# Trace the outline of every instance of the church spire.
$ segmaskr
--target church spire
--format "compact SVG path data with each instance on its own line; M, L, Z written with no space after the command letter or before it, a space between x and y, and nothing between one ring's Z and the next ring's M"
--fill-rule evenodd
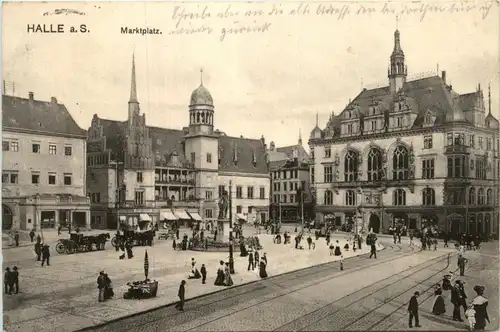
M132 66L131 83L131 87L129 103L138 103L137 94L136 82L135 63L135 53L133 53L132 62Z
M302 145L302 139L301 130L299 127L299 133L298 144L301 145Z
M201 68L200 71L200 86L203 86L203 68Z
M488 88L488 115L491 115L491 83L489 83Z
M405 64L405 56L401 46L400 32L397 28L394 33L394 45L392 53L390 57L390 66L388 71L388 75L391 91L394 95L402 88L406 81L407 72L407 68Z
M317 110L316 115L316 127L319 127L319 113Z

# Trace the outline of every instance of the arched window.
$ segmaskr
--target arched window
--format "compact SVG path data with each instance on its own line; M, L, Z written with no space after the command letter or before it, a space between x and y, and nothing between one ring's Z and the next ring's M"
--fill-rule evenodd
M409 158L408 151L406 147L399 145L395 150L393 156L393 179L398 180L403 180L408 179L409 171Z
M492 194L493 196L492 189L488 189L486 195L486 201L488 205L491 205L493 203L493 199Z
M406 205L406 192L402 189L398 189L394 191L393 203L397 206Z
M354 191L352 190L347 190L345 195L346 199L346 205L348 206L352 206L356 205L356 195Z
M483 187L482 189L481 187L478 191L478 201L477 199L478 205L484 205L485 201L485 195Z
M326 190L324 196L324 204L327 205L333 205L333 195L332 191L328 190Z
M471 187L473 188L470 188L469 195L469 205L475 205L476 203L476 192L475 188Z
M382 154L380 150L378 149L373 148L369 151L368 158L368 181L377 181L381 179L382 165Z
M358 158L357 153L351 150L349 150L346 155L345 158L344 164L345 182L352 182L357 181L358 175Z
M434 189L430 188L425 188L423 191L422 195L423 201L423 205L435 205L435 193Z

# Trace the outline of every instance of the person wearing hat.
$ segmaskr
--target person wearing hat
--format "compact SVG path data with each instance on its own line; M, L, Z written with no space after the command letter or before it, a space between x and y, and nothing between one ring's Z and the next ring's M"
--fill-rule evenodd
M12 272L11 272L9 267L6 267L4 277L4 282L5 294L11 294L12 292L12 286L11 288L12 282Z
M484 286L477 285L473 288L477 295L473 300L469 307L468 314L470 315L474 314L474 319L469 320L474 322L474 327L473 325L474 330L485 330L486 322L491 323L487 311L488 299L483 296L485 288Z
M179 302L174 307L180 311L184 311L183 306L184 306L185 298L185 287L186 281L184 280L182 280L178 291Z
M98 291L99 289L98 297L98 301L100 302L104 302L105 298L105 294L106 284L105 275L104 271L100 271L99 275L97 279Z
M19 274L17 266L14 266L13 269L12 275L12 279L11 284L12 284L11 288L11 292L14 291L16 295L17 294L19 293Z
M42 257L42 261L41 266L44 266L45 261L46 262L48 267L49 265L50 267L50 252L49 247L47 244L43 244L41 251Z
M409 315L409 327L412 328L413 326L413 317L415 320L415 327L422 327L419 323L419 317L418 313L419 305L418 300L417 300L420 294L417 290L409 301L408 309Z
M451 303L452 303L454 307L453 312L453 320L463 322L462 318L461 317L460 307L462 302L462 293L460 288L461 286L461 282L460 280L456 280L454 286L451 291Z

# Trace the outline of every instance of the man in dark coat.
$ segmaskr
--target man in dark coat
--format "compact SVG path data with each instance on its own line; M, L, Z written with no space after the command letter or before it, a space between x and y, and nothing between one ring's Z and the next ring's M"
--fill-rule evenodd
M415 327L421 327L419 323L419 317L418 312L419 306L418 301L419 293L417 290L411 298L409 302L408 308L409 316L409 327L412 328L413 326L413 318L415 318Z
M178 291L179 302L174 307L180 311L184 311L183 306L184 306L185 298L185 287L186 281L184 280L182 280Z
M5 294L12 294L12 289L11 284L12 286L12 272L11 272L9 267L6 267L6 271L4 275L4 282Z
M458 259L458 266L460 270L460 276L464 276L466 261L466 259L462 256L460 255Z
M254 256L253 251L249 251L248 260L248 270L249 272L251 268L253 271L255 267Z
M99 289L98 297L98 301L100 302L104 302L105 300L105 292L106 284L105 275L104 271L101 271L97 279L98 291Z
M32 229L29 234L30 238L31 243L32 242L34 241L35 233L33 229Z
M462 301L461 299L460 280L457 280L454 287L452 288L451 293L451 303L452 303L454 307L453 312L453 320L463 322L461 315L460 308Z
M37 256L37 261L40 261L41 260L42 248L42 244L37 240L36 244L34 246L34 250Z
M200 270L202 277L202 284L205 284L206 282L207 272L206 268L204 264L203 263Z
M50 255L49 246L45 244L42 247L42 261L41 266L44 266L45 261L46 262L48 267L49 265L50 267Z
M18 232L16 231L14 236L15 244L16 247L19 247L19 239L20 237Z
M372 257L373 255L376 260L377 258L376 251L376 247L374 242L372 242L371 244L370 257L369 255L370 260Z
M13 267L12 276L12 283L11 292L14 291L16 295L17 294L19 293L19 274L17 266L15 266Z

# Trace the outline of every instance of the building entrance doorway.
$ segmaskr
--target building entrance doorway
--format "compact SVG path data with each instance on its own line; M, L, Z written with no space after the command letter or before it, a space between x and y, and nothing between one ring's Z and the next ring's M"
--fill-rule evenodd
M372 231L374 232L372 233L379 233L380 229L380 220L378 215L376 214L371 214L370 216L368 229Z
M12 212L8 206L4 204L2 204L2 230L4 231L12 229L13 223L13 216Z

